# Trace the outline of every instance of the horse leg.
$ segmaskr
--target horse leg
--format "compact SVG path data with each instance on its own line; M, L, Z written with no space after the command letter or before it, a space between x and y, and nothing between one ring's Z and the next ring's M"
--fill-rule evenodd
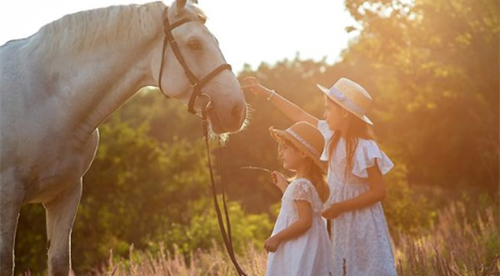
M13 275L14 271L14 247L15 237L18 221L20 209L20 204L16 206L7 206L2 202L0 222L0 234L1 232L0 241L0 276L9 276Z
M5 173L0 176L1 183L0 190L0 276L11 276L14 272L14 247L16 231L23 197L22 190L18 188L23 185L14 181L12 177L7 176Z
M49 276L68 276L71 269L71 250L70 246L71 240L71 233L78 205L81 197L82 189L82 178L77 183L51 201L43 204L46 210L47 222L48 256L48 260Z

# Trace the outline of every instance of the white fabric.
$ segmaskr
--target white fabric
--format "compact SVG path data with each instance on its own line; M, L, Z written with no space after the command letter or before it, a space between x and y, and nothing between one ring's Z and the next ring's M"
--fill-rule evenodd
M332 220L332 239L334 275L342 275L343 260L345 259L347 275L379 276L396 275L394 260L389 231L381 202L377 202L371 206L363 209L344 213ZM332 204L358 197L369 190L367 168L374 166L376 160L382 174L386 174L393 166L391 160L380 150L375 141L359 139L353 160L353 166L352 171L345 174L346 160L345 140L341 137L328 163L328 182L330 189L330 197L327 202L326 207ZM333 131L329 129L326 121L319 121L318 128L327 141L323 154L323 158L327 157L329 140L333 137Z
M282 198L282 204L272 235L276 234L288 227L298 219L298 214L296 209L295 200L301 200L309 202L312 208L312 225L305 233L294 239L282 242L275 253L268 253L267 269L266 276L330 276L334 275L331 268L332 262L332 251L331 244L327 233L325 220L321 216L321 212L323 205L315 188L309 180L300 178L293 181L287 188Z
M329 129L328 123L324 120L319 120L318 123L317 127L324 137L325 140L324 149L323 151L320 159L323 161L328 161L328 150L331 138L333 137L333 133L335 133Z

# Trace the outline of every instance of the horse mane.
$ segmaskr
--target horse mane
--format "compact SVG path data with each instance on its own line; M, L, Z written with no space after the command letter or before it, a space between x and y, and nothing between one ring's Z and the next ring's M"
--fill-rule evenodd
M111 44L118 40L133 43L144 37L152 37L164 30L160 27L162 23L162 13L166 5L161 2L154 2L141 5L134 4L130 5L113 6L105 8L83 11L67 15L42 27L32 38L33 43L30 43L34 49L43 49L46 56L47 51L52 52L57 54L61 49L68 50L69 47L76 51L89 48L96 44L105 45Z
M105 46L110 45L117 41L123 42L126 41L129 45L135 43L140 43L146 39L154 37L163 31L162 13L167 6L163 2L159 1L139 5L137 4L114 6L84 11L66 15L59 19L44 26L36 33L27 39L29 40L24 49L34 53L36 57L43 59L66 52L75 52L77 53L86 49L97 49L95 45ZM206 21L207 17L203 11L195 4L188 1L186 8L193 12L202 22ZM175 5L171 7L175 9Z

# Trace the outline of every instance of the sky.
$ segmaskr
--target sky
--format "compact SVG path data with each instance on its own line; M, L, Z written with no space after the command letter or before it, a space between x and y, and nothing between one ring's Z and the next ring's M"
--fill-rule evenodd
M301 59L312 59L318 61L324 58L330 63L335 62L343 49L347 48L349 39L353 37L355 33L348 34L345 30L346 26L355 25L354 21L346 10L343 1L339 0L198 0L199 5L209 17L206 25L217 38L221 49L228 63L232 65L234 70L239 72L246 63L255 69L263 62L271 65L286 58L293 59L298 55ZM27 0L23 1L7 0L0 0L0 46L12 39L25 38L35 33L44 25L60 18L65 15L80 11L116 5L139 4L153 1L133 0ZM165 4L170 5L174 0L164 0Z

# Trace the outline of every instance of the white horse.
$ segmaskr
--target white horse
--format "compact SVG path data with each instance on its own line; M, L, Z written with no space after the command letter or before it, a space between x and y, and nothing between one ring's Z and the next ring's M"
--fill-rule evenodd
M246 104L240 85L224 59L216 40L204 24L206 17L197 6L182 0L178 0L169 7L160 2L141 5L116 6L68 15L41 28L37 33L25 39L11 41L0 47L0 266L0 276L11 276L14 270L14 241L21 205L41 202L46 210L49 275L67 275L71 269L70 240L73 223L82 192L82 178L89 168L95 156L98 144L98 126L141 88L147 86L159 86L164 93L185 103L190 102L190 111L200 113L193 103L200 94L211 100L208 116L212 130L217 133L240 131L246 116Z

